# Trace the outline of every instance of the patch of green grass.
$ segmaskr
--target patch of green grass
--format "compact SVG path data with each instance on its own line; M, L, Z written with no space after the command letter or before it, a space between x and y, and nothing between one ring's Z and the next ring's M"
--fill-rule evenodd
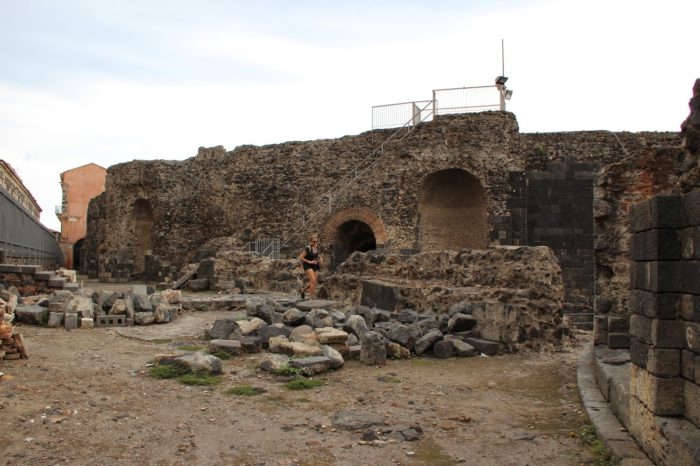
M207 374L202 374L189 373L181 375L176 379L180 382L187 385L207 386L216 385L221 383L221 377Z
M620 460L604 443L598 436L595 426L591 424L587 424L582 427L579 432L579 437L582 442L590 447L594 457L594 461L595 466L615 466L619 464Z
M229 389L225 392L227 395L242 396L256 396L266 392L266 390L258 387L254 387L250 385L239 385Z
M222 360L226 360L231 359L232 355L229 353L221 350L208 353Z
M154 378L161 379L165 379L176 378L190 372L188 368L175 364L165 364L161 365L152 366L149 371L149 375Z
M309 379L300 377L283 385L290 390L304 390L316 388L324 385L324 381L315 379Z
M301 370L288 364L284 364L278 369L274 371L275 376L276 375L283 376L298 376L301 374Z
M153 343L158 344L168 344L172 342L172 339L155 339L150 341Z

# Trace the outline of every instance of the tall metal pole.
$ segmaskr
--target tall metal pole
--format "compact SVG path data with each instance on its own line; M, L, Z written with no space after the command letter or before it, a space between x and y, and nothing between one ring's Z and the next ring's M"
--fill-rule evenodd
M504 39L502 39L502 72L501 76L505 76L504 63Z

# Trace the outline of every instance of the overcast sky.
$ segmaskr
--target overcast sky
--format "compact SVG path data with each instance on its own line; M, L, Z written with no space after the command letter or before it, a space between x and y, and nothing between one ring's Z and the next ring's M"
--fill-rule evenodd
M184 159L195 155L199 146L224 145L229 151L239 145L341 137L371 129L371 106L431 98L431 89L492 84L501 71L501 39L505 40L505 73L514 95L507 108L515 113L522 133L604 129L616 131L677 131L687 115L693 82L700 74L700 40L697 31L700 0L606 0L374 1L331 2L327 1L143 0L0 0L0 156L13 166L42 207L42 222L50 228L60 229L53 207L61 202L60 172L92 162L105 167L134 159Z

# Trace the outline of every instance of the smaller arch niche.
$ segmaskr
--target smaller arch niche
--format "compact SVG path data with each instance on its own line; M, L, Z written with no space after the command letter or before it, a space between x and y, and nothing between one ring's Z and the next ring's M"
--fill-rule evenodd
M134 250L136 272L145 272L145 256L152 254L153 242L153 214L150 203L146 200L140 199L134 203L133 212L133 216L135 240L135 252Z

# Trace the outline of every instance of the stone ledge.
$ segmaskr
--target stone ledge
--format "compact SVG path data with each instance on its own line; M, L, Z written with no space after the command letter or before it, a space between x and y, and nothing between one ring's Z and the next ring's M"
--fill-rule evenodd
M599 390L594 373L594 346L590 343L580 357L577 366L577 379L582 401L590 420L594 424L601 439L610 450L621 459L621 464L643 466L653 466L653 464L635 442L613 413L609 405ZM607 386L614 382L608 381Z

